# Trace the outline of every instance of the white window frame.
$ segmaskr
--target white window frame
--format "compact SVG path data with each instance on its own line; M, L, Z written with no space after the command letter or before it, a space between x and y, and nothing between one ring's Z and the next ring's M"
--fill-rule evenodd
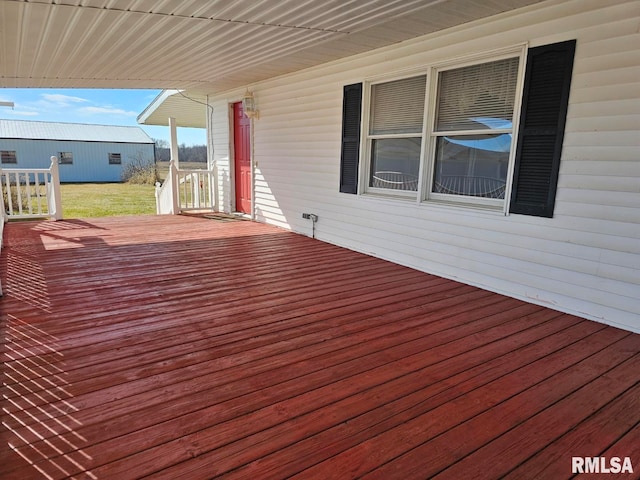
M66 152L58 152L59 154L58 159L59 157L59 164L62 165L72 165L73 163L73 153L68 151L64 151Z
M363 97L365 100L363 104L363 117L361 136L363 140L361 148L361 158L365 159L359 183L363 185L362 192L381 195L414 200L419 197L426 140L426 125L423 119L423 125L420 133L400 134L370 134L371 97L373 85L386 83L425 75L426 86L425 103L423 109L425 117L427 111L429 92L429 69L423 69L407 71L392 76L386 75L364 83ZM419 160L418 191L380 188L369 186L369 181L371 177L372 151L373 140L395 138L416 138L421 137L421 148Z
M520 44L515 46L433 64L427 67L405 71L400 74L375 77L364 81L361 135L361 144L360 193L393 198L412 199L419 204L434 204L455 205L488 208L492 210L500 210L506 214L509 204L514 171L515 154L526 63L527 44ZM502 60L508 58L519 58L516 91L511 129L492 130L491 133L510 133L512 137L508 163L504 199L497 199L432 192L435 167L436 143L438 137L454 134L469 133L488 133L483 131L464 132L460 131L450 132L435 132L435 119L437 103L439 72ZM376 138L392 138L394 135L369 135L371 100L371 85L388 82L421 75L426 75L426 93L420 158L418 192L369 187L369 181L372 161L371 156L372 140ZM399 138L408 135L395 135Z
M14 165L18 163L17 160L17 151L13 150L2 150L2 161L1 163L5 165ZM7 156L13 159L9 161L6 161Z
M108 164L111 165L121 165L122 163L122 154L117 152L109 152L108 155ZM118 162L112 161L112 159L115 159L115 156L118 156Z

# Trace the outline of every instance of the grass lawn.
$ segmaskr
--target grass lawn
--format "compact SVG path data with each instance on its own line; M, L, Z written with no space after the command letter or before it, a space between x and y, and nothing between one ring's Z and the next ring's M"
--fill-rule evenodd
M155 187L151 185L142 185L123 183L89 183L85 184L61 184L63 219L129 215L156 214L155 195Z

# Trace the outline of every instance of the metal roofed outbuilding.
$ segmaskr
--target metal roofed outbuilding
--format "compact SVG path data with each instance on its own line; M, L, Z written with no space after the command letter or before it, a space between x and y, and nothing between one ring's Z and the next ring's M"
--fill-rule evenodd
M57 156L60 161L60 174L62 182L121 182L123 169L126 164L133 161L154 161L154 141L139 127L32 121L20 121L0 119L0 148L3 168L48 168L51 156Z
M55 122L29 121L0 119L0 138L53 140L84 141L122 143L155 143L140 127L132 126L121 126Z

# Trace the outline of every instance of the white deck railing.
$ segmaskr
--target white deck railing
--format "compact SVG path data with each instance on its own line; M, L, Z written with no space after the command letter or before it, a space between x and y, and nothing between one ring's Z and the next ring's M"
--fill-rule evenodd
M0 168L0 178L2 193L1 206L3 214L3 221L15 219L50 218L56 220L62 219L62 215L58 161L57 157L51 157L51 166L47 169L7 168Z
M204 169L179 169L175 167L175 162L171 161L167 177L162 185L156 184L156 205L158 214L177 214L188 211L206 210L215 211L215 184L213 171Z
M51 159L50 169L42 169L0 168L0 206L2 214L0 221L0 251L2 246L4 222L12 219L50 218L58 221L62 216L61 199L58 160L54 155ZM4 295L0 284L0 296Z

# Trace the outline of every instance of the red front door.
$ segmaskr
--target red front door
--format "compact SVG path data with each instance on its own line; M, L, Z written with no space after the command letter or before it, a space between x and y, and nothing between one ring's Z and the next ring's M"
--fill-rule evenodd
M233 104L234 126L235 188L236 211L246 213L250 213L251 209L251 168L250 145L250 119L245 116L243 110L241 101Z

